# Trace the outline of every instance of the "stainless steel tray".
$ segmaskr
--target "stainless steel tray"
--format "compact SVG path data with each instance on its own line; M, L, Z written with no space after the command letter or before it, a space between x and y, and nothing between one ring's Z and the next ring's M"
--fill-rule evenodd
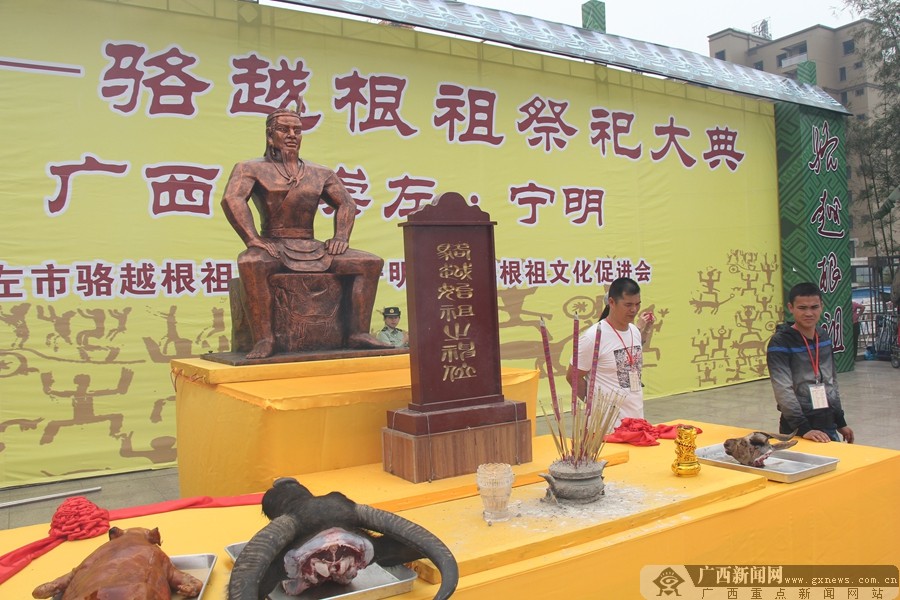
M766 476L769 480L787 483L791 483L837 469L838 459L810 454L785 450L773 452L765 461L763 468L742 465L732 457L726 454L722 443L697 449L696 455L700 463Z
M216 563L217 558L216 554L191 554L189 555L180 555L170 557L174 566L180 570L188 573L199 579L203 584L200 593L195 599L199 600L202 598L207 586L208 580ZM186 599L182 594L173 594L171 599L176 600Z
M353 600L378 600L410 591L417 576L414 571L402 565L391 567L382 567L376 564L372 564L360 571L351 583L344 585L329 583L307 590L298 596L287 596L279 586L268 596L268 600L323 600L330 599ZM240 542L226 546L225 551L232 560L236 559L247 542Z
M188 555L171 556L170 559L176 568L192 575L201 581L203 585L199 594L195 599L200 600L206 590L209 577L213 569L217 559L216 554L192 554ZM187 600L187 598L181 594L172 594L172 600ZM58 594L53 597L53 600L59 600L63 594Z

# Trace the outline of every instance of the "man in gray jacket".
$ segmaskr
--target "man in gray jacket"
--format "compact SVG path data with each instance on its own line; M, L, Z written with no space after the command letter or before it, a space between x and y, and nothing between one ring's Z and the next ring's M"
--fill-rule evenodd
M847 443L854 443L854 434L845 419L835 375L831 338L823 328L817 326L822 313L822 294L816 284L807 282L795 285L789 292L788 308L796 321L792 324L787 323L778 327L767 347L767 363L778 408L781 413L780 433L791 433L795 431L803 438L819 442L839 441L838 432Z

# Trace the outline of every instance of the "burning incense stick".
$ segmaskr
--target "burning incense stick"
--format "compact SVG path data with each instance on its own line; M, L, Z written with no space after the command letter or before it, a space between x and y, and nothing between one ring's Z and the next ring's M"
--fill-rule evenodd
M545 362L548 377L548 381L550 390L552 406L556 418L559 420L561 416L555 383L553 363L550 350L548 333L543 318L540 318L540 329L542 338Z
M587 382L585 416L586 414L585 427L585 436L587 433L587 428L589 424L593 409L594 399L594 393L595 383L599 359L599 351L600 347L602 330L600 321L596 326L591 368L589 374Z
M618 417L621 403L624 397L620 392L614 391L594 390L593 380L596 376L601 336L598 328L594 341L594 347L585 404L579 403L577 394L578 382L573 382L573 394L571 436L567 435L566 418L561 412L552 370L552 360L548 341L549 335L542 319L541 324L541 332L544 345L544 353L550 385L553 410L551 414L541 402L541 409L547 422L561 461L577 465L581 463L597 461L605 444L605 437L611 432ZM575 332L573 350L573 366L578 369L578 329L579 321L576 314L574 323Z
M573 358L572 363L577 374L579 363L578 359L579 351L579 319L578 314L576 311L574 315L573 350ZM576 415L578 395L578 385L572 385L571 410L573 417Z

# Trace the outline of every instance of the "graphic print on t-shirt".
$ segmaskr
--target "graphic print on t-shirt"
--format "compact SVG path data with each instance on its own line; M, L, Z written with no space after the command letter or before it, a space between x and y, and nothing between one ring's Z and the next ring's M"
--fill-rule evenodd
M626 352L625 348L616 349L613 353L616 364L616 375L620 387L625 388L630 388L629 373L633 368L629 364L629 352L634 361L633 369L639 372L641 371L642 359L642 350L640 346L634 346Z

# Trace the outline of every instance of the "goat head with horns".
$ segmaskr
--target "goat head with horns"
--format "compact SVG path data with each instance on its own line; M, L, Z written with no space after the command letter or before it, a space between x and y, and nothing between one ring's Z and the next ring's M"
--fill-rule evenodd
M262 510L271 521L249 541L235 560L228 589L228 600L262 600L282 581L287 594L298 595L306 589L325 582L349 583L359 571L373 562L385 567L403 564L423 557L431 560L441 573L441 584L433 600L445 600L455 592L459 576L458 566L453 555L443 542L424 528L395 514L355 503L337 491L316 497L294 478L280 478L262 497Z

